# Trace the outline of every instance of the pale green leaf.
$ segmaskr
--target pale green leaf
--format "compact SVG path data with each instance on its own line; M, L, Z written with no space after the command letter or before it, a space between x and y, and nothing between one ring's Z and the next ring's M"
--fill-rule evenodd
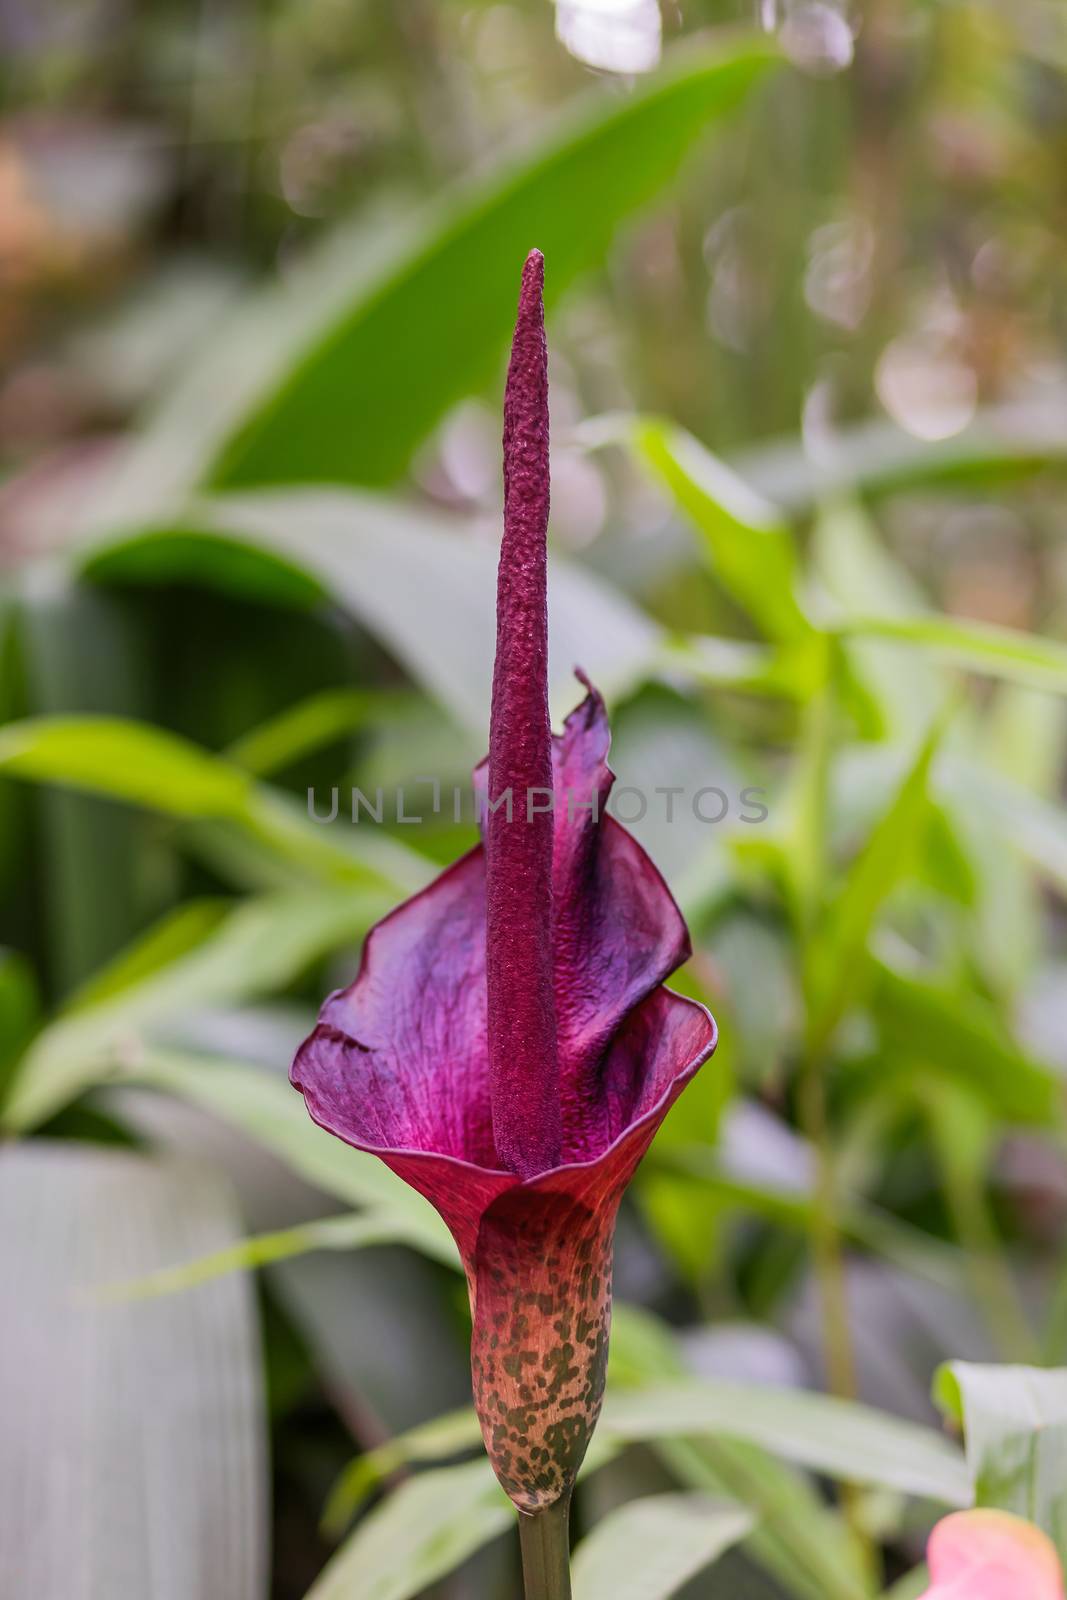
M1062 1558L1067 1560L1067 1368L1046 1369L1016 1365L995 1366L953 1361L938 1368L933 1391L940 1406L957 1423L962 1422L967 1459L975 1484L975 1504L1011 1511L1040 1526L1055 1542Z
M433 1208L374 1155L353 1149L313 1123L299 1093L274 1074L252 1066L170 1050L147 1049L134 1055L122 1068L124 1080L153 1085L212 1112L276 1154L308 1182L346 1202L371 1209L380 1218L394 1218L410 1243L451 1266L458 1266L457 1251L445 1225Z
M659 1494L630 1502L607 1515L579 1545L574 1553L572 1579L575 1600L666 1600L751 1530L756 1519L744 1508L697 1493Z
M709 1433L754 1443L786 1459L845 1481L875 1484L954 1505L970 1504L970 1479L961 1454L945 1439L929 1429L860 1404L809 1391L698 1379L653 1384L641 1389L609 1395L600 1426L610 1436L630 1440L649 1440Z
M299 563L404 666L408 673L482 745L486 738L495 635L496 549L461 519L367 495L308 490L224 497L197 506L193 521L207 543L222 535ZM596 575L570 562L553 560L549 577L551 697L555 715L566 714L583 694L573 672L580 665L609 698L630 689L647 674L661 644L661 630L625 596ZM128 556L135 552L144 534L125 534L97 543L83 555L90 574L121 581Z
M364 1519L309 1589L305 1600L411 1600L491 1540L514 1526L515 1513L493 1476L488 1460L484 1458L456 1467L430 1471L408 1479Z

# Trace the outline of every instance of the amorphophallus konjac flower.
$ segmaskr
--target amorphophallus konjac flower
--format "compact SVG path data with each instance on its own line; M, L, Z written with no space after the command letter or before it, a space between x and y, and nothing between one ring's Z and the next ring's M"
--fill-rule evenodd
M470 1288L474 1400L488 1453L500 1482L519 1511L529 1592L566 1593L566 1507L602 1404L610 1318L613 1236L621 1195L672 1102L716 1046L715 1022L704 1008L662 986L689 953L688 930L664 882L643 850L605 809L613 778L607 763L609 730L603 701L591 684L560 735L552 735L548 712L546 546L549 499L548 385L540 252L532 251L524 268L504 406L504 531L500 554L489 757L474 774L484 841L370 931L355 982L326 1001L316 1028L297 1053L291 1075L315 1121L358 1149L374 1152L437 1207L455 1237Z
M937 1522L928 1541L927 1558L931 1584L918 1600L1065 1600L1062 1569L1054 1544L1041 1529L1021 1517L996 1509L979 1509L954 1513Z

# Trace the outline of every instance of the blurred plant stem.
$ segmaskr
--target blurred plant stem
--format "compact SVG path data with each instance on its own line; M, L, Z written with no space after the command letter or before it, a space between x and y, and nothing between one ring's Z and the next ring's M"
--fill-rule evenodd
M923 1097L931 1139L937 1155L947 1207L959 1241L965 1253L974 1296L1000 1360L1030 1363L1039 1359L1034 1335L1023 1307L988 1200L984 1182L992 1152L993 1135L987 1110L976 1097L957 1086L935 1080L924 1085Z
M846 1269L841 1231L837 1219L837 1177L827 1108L825 1056L812 1039L806 1054L798 1086L798 1114L801 1127L815 1155L815 1173L810 1240L822 1315L824 1356L828 1390L838 1397L849 1401L857 1397L856 1367L849 1315ZM864 1525L860 1492L855 1484L840 1483L840 1506L862 1562L874 1581L880 1581L878 1552Z
M803 1059L798 1086L798 1110L801 1127L812 1148L816 1164L811 1233L812 1250L822 1307L827 1378L831 1392L843 1398L854 1398L856 1387L841 1236L837 1221L836 1179L827 1104L826 1069L830 1025L811 976L806 974L807 1018ZM827 854L828 779L832 741L837 659L828 644L823 665L824 688L806 708L794 805L794 846L806 870L795 874L793 893L802 952L814 950L822 916Z
M841 1229L838 1220L838 1187L827 1095L828 1046L833 1030L833 1018L822 1003L818 986L810 969L805 972L806 1016L804 1050L798 1083L798 1120L815 1158L810 1233L812 1257L822 1316L824 1358L828 1388L835 1396L847 1400L856 1398L856 1371L849 1316L846 1270ZM827 871L828 788L841 659L831 643L825 643L822 692L815 695L805 711L794 803L793 843L802 871L794 870L793 894L799 944L805 963L816 947L825 915L824 896ZM860 1556L872 1576L877 1571L877 1553L864 1527L857 1487L841 1483L841 1509Z
M519 1521L525 1600L571 1600L569 1533L570 1493L552 1505L534 1514L519 1513Z
M856 1397L855 1363L848 1317L847 1288L841 1233L837 1224L836 1179L827 1112L824 1063L822 1056L812 1051L804 1064L799 1087L799 1111L801 1126L815 1153L815 1170L811 1236L814 1262L821 1295L827 1380L832 1393L848 1400Z

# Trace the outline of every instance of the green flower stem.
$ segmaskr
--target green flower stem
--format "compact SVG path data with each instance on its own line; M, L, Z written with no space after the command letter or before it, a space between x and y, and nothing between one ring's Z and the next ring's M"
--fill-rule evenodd
M525 1595L525 1600L571 1600L569 1530L570 1495L567 1494L550 1507L534 1514L518 1513Z

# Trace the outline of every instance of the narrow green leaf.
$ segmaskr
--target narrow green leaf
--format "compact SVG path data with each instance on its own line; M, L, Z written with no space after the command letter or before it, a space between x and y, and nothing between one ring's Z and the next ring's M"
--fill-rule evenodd
M369 1495L391 1474L407 1466L437 1462L482 1448L482 1437L476 1413L469 1406L431 1420L398 1436L374 1450L365 1452L348 1464L332 1489L321 1519L326 1536L338 1537Z
M829 1508L818 1489L802 1471L790 1466L764 1450L740 1440L719 1436L712 1438L674 1438L657 1443L656 1452L679 1482L719 1496L725 1494L747 1506L758 1520L745 1540L745 1552L771 1575L777 1586L799 1600L869 1600L873 1589L866 1580L858 1551L839 1514Z
M814 634L804 643L771 648L746 641L694 634L666 640L660 647L653 663L672 680L681 678L697 685L801 702L812 693L818 681L819 651L812 648L811 640L819 641Z
M133 802L174 816L197 817L241 817L244 812L251 783L249 776L201 751L191 743L147 724L85 715L76 717L49 717L13 723L0 730L0 770L12 776L52 782Z
M711 1193L723 1208L761 1217L779 1227L810 1235L813 1218L813 1198L808 1190L756 1180L732 1169L716 1150L695 1145L673 1149L654 1148L647 1160L656 1169L685 1174ZM837 1222L845 1239L901 1267L913 1275L957 1293L966 1285L965 1261L957 1250L861 1199L839 1193Z
M666 1600L751 1530L756 1519L744 1508L697 1493L659 1494L630 1502L607 1515L578 1546L573 1557L573 1600Z
M986 675L1062 694L1067 693L1067 645L1035 635L1003 627L932 614L909 616L850 616L833 620L828 626L840 636L892 640L904 645L917 645L931 651L938 659Z
M689 1378L608 1396L600 1426L611 1437L645 1441L674 1436L697 1436L705 1432L754 1443L784 1458L848 1482L875 1484L954 1505L970 1504L970 1482L963 1458L949 1442L931 1430L859 1404L808 1391Z
M1062 1086L1052 1069L1028 1056L1009 1036L989 1003L976 995L959 993L921 974L906 972L882 960L872 959L868 1002L880 1033L887 1059L903 1059L956 1076L969 1089L980 1093L994 1110L1008 1122L1052 1127L1061 1118Z
M818 583L848 616L871 614L911 617L924 611L927 603L920 588L882 542L873 523L860 503L837 500L821 508L813 530L813 554ZM843 646L853 681L860 684L868 702L875 707L879 734L910 741L920 738L930 715L944 700L945 684L937 666L923 652L902 650L890 640L859 637L846 639Z
M831 1510L806 1474L752 1443L722 1436L660 1439L654 1448L674 1477L684 1486L744 1504L757 1519L745 1542L746 1553L768 1571L785 1591L801 1600L869 1600L871 1589L862 1576L862 1565L839 1514ZM623 1304L615 1305L609 1373L609 1391L684 1377L686 1368L672 1330L648 1311ZM603 1450L606 1434L596 1434L597 1447Z
M266 896L238 907L194 947L162 967L157 964L138 976L138 955L117 963L124 982L105 974L97 984L98 1001L78 1005L39 1033L21 1062L0 1117L3 1127L24 1133L94 1083L105 1081L121 1070L122 1060L137 1059L144 1037L199 1010L261 994L274 994L325 952L359 939L383 910L382 897L348 890L295 892Z
M260 778L269 776L340 738L385 721L397 722L419 704L413 695L379 690L341 689L322 691L289 708L237 740L226 752L227 761Z
M983 411L969 428L945 441L921 441L885 419L872 419L835 432L832 457L815 463L806 447L791 440L753 447L734 459L734 469L764 493L796 515L806 515L817 504L852 492L873 499L914 489L954 489L1025 480L1040 469L1063 470L1067 460L1064 432L1054 408L1049 413L1022 406L1006 406Z
M113 1302L151 1298L183 1291L233 1272L257 1268L318 1250L345 1251L384 1243L405 1242L406 1236L398 1218L365 1213L333 1216L240 1240L210 1254L130 1280L101 1286L98 1297Z
M0 946L0 1103L18 1058L26 1047L37 1024L40 1011L40 997L34 972L30 964L19 952Z
M927 1567L922 1564L900 1578L889 1589L885 1590L879 1600L920 1600L929 1587L930 1580Z
M164 968L188 955L214 933L234 907L223 898L205 898L187 901L168 913L109 962L72 996L64 1010L71 1011L104 1003L126 990L143 982Z
M786 643L804 639L813 630L797 597L798 575L792 533L781 514L687 433L667 423L650 419L638 422L633 431L638 451L672 494L679 507L698 532L708 566L723 588L751 615L769 638Z
M810 947L808 972L810 1020L809 1027L817 1048L831 1033L854 998L867 971L867 943L884 901L906 874L928 809L928 778L944 729L944 718L939 716L931 727L895 796L851 867L842 892L830 906L826 920Z
M248 772L177 737L145 723L93 717L28 719L0 729L0 773L38 782L53 783L142 805L179 819L221 822L234 825L287 861L295 862L311 877L386 885L413 891L425 885L432 869L416 853L383 834L352 828L343 833L314 823L287 795L255 783Z

